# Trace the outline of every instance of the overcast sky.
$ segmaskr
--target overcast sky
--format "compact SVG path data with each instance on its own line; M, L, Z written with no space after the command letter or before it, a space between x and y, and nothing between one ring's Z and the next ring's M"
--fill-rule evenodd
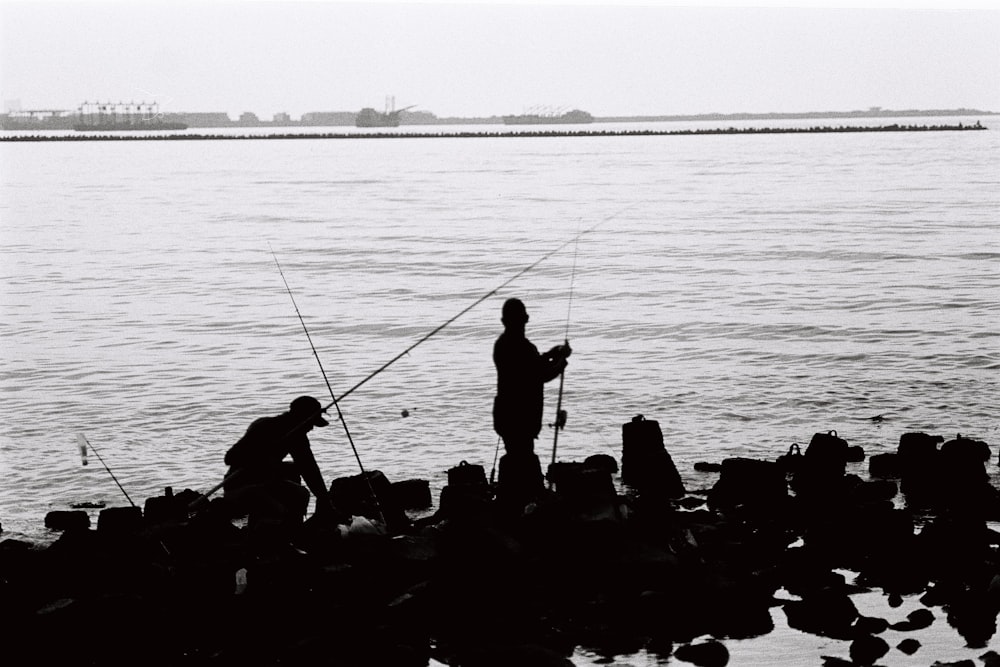
M892 109L974 108L1000 112L1000 12L967 3L959 10L936 9L932 4L889 3L890 7L859 9L828 3L784 2L785 7L713 6L676 7L668 2L625 3L468 3L217 2L17 3L0 0L0 99L19 100L23 109L74 109L84 101L158 101L162 111L224 111L235 117L247 110L269 119L273 113L382 108L387 95L394 95L397 107L413 105L441 116L483 116L519 113L536 106L585 109L596 116L749 112L844 111L879 106Z

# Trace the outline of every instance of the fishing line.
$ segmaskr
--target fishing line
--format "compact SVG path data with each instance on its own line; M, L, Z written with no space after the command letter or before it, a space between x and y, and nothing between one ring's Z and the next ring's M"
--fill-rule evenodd
M347 427L340 412L338 403L385 370L401 358L408 355L412 350L438 333L460 317L528 272L581 237L636 206L637 201L622 208L579 233L574 237L545 254L537 260L519 271L510 278L484 295L418 340L346 391L337 400L327 379L326 383L333 402L322 408L318 414L335 405L346 433ZM275 261L300 320L308 338L325 379L326 375L302 318L277 259L275 255ZM188 509L194 509L205 501L235 476L240 473L236 470L190 505ZM364 471L360 458L352 440L351 445L360 467ZM367 475L363 474L366 480L371 488Z
M565 366L560 373L560 379L555 419L553 424L554 432L554 436L551 461L552 464L556 463L558 438L560 432L565 426L568 414L562 409L562 405L565 373ZM571 279L567 310L567 315L564 336L564 345L569 346L568 337L571 318L571 313L574 290L576 269L580 235L576 235L571 275ZM553 483L550 480L550 489Z
M97 449L92 445L82 433L78 433L77 438L79 446L83 465L87 465L87 448L89 447L93 452L129 502L132 507L137 507L99 453Z
M518 278L533 269L544 261L562 250L585 234L589 233L601 225L615 218L637 205L633 203L606 217L587 229L579 233L574 237L547 253L531 264L517 272L510 278L478 299L468 306L421 338L342 394L339 400L342 400L386 369L421 344L435 335L462 316L484 301L512 283Z
M330 394L332 401L331 405L336 407L338 418L342 425L360 469L365 481L384 524L385 520L378 498L373 489L345 420L338 401L335 395L310 334L295 300L292 292L275 253L268 244L275 262L299 320L301 324ZM326 410L329 406L321 411Z

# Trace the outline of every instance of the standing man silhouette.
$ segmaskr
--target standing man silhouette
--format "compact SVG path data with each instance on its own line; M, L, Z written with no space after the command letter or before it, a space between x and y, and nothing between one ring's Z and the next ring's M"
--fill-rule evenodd
M503 304L501 320L505 329L494 344L493 358L497 371L497 391L493 408L494 429L503 440L506 454L500 460L498 497L520 507L537 498L544 488L539 460L534 451L534 442L542 428L544 383L558 377L565 367L572 350L567 343L555 346L543 355L526 337L525 328L529 318L523 302L513 297Z

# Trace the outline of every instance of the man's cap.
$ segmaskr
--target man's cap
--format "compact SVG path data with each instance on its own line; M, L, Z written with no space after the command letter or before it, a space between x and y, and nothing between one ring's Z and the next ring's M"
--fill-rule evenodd
M304 418L314 414L316 416L310 424L321 427L327 426L329 422L323 418L322 414L327 411L316 398L309 396L300 396L292 401L290 405L290 412Z
M502 321L506 323L521 323L529 321L525 306L521 300L516 298L509 298L504 303L502 309Z

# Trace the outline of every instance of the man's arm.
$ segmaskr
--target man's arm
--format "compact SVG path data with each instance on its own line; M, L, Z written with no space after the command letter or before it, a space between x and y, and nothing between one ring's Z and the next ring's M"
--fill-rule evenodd
M329 494L322 475L310 446L307 442L294 448L291 453L299 473L316 500L316 512L333 509Z
M542 382L548 382L561 374L567 365L567 359L570 355L572 351L567 341L564 345L558 345L553 347L546 353L540 356L542 363Z

